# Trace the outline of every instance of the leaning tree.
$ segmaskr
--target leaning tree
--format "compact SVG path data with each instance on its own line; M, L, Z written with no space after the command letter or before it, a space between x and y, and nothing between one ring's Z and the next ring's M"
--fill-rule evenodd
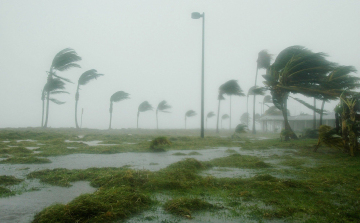
M164 100L160 102L157 107L156 112L156 116L157 130L158 128L158 112L169 113L171 112L168 111L166 111L172 107Z
M55 56L50 67L50 69L48 72L47 83L52 81L52 79L57 78L64 81L68 82L72 82L68 79L60 76L55 72L60 71L65 71L71 68L77 67L80 68L80 66L76 62L80 61L81 59L74 50L70 48L65 48L67 49L62 50L58 53ZM46 98L46 113L45 124L42 126L46 128L48 124L49 111L50 91L45 91L47 92L43 92L42 98Z
M96 79L101 76L103 76L103 74L96 73L98 72L94 68L83 73L79 78L76 92L75 99L75 120L76 128L79 129L79 127L77 119L77 109L79 97L79 94L80 86L86 85L88 83L92 80Z
M265 90L267 90L263 87L253 86L248 90L247 97L247 114L248 112L248 100L250 95L253 95L255 98L255 95L263 95L265 94ZM249 124L249 119L247 121L247 127ZM253 125L255 129L255 122L253 122ZM254 119L254 114L253 117ZM249 116L247 117L249 118Z
M212 118L214 115L215 117L215 113L211 111L211 112L208 113L206 117L206 127L207 129L207 124L208 118Z
M113 108L113 104L114 102L118 102L126 99L129 99L129 94L123 91L119 91L115 93L110 97L110 106L109 110L110 116L109 131L111 128L112 116Z
M273 64L268 69L266 75L262 75L265 79L264 83L270 91L272 96L274 105L283 112L286 135L285 140L289 140L289 137L296 139L298 138L291 128L288 121L287 112L287 101L290 93L296 94L298 93L310 97L320 98L324 95L332 95L336 96L339 94L334 91L321 89L320 85L322 81L326 76L326 74L334 69L335 64L328 61L324 53L315 53L301 46L291 46L280 52Z
M141 112L145 112L148 111L153 110L153 108L151 104L150 105L148 101L145 101L141 103L138 108L137 119L137 127L138 129L139 116Z
M196 112L192 110L188 110L185 114L185 128L186 130L187 117L192 117L196 115L197 113Z

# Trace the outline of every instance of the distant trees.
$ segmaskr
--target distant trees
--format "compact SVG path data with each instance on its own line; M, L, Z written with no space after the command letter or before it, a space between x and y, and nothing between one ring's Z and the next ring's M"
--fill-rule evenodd
M156 116L157 130L158 128L158 113L159 111L165 113L169 113L169 111L166 111L172 107L164 100L160 102L157 107L156 112Z
M198 114L196 112L192 110L188 110L185 114L185 128L186 130L187 118L188 117L192 117Z
M207 124L208 118L212 118L214 115L215 117L215 113L211 111L211 112L208 113L206 117L206 127L207 129Z
M223 120L229 119L230 116L228 114L224 114L223 116L222 114L221 121L221 128L223 128L222 125Z
M153 108L151 104L150 105L148 101L145 101L141 103L138 108L137 119L137 127L138 129L138 125L140 112L145 112L151 110L153 110Z
M97 73L97 70L93 69L86 71L79 77L76 93L75 96L75 120L76 128L79 129L79 127L77 119L77 107L79 98L79 94L80 86L86 85L88 83L92 80L96 79L101 76L103 76L103 74L101 74Z
M49 110L49 104L51 91L49 86L50 86L54 78L58 78L57 79L62 81L71 82L70 80L57 75L56 71L65 71L71 68L77 67L80 68L80 66L76 62L80 61L81 59L74 50L70 48L65 48L67 49L62 50L56 54L54 58L50 67L50 70L46 73L48 73L47 81L48 85L44 92L44 89L42 95L43 103L46 99L46 113L45 122L43 126L45 128L46 128L48 124ZM53 99L52 101L56 103Z
M129 94L123 91L119 91L115 93L110 97L110 106L109 110L110 116L109 131L111 128L112 116L113 108L113 104L114 102L118 102L126 99L129 99Z

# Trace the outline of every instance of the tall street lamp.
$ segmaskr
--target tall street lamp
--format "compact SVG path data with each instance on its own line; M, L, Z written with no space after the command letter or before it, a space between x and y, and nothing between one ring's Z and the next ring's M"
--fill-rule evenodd
M190 15L192 19L196 19L203 18L202 29L202 74L201 91L201 138L204 138L204 29L205 19L205 15L204 11L201 15L199 12L194 12Z

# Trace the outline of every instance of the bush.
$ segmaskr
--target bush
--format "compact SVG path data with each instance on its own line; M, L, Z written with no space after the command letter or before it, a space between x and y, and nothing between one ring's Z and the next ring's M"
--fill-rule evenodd
M303 137L306 138L311 138L316 139L320 136L319 135L318 129L307 129L309 128L303 130Z
M171 144L171 143L168 139L167 137L161 136L159 137L158 137L154 139L150 142L150 149L152 149L154 151L165 151L164 147L172 145Z

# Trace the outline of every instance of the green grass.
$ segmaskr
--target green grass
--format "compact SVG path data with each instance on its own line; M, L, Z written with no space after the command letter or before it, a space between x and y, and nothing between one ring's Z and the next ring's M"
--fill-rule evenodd
M17 179L16 177L12 176L11 176L4 175L0 176L0 185L4 186L15 185L19 184L20 183L24 180L22 179Z
M41 158L30 156L26 157L11 157L4 160L0 161L0 164L38 164L51 163L51 161L49 159L45 158Z
M223 167L247 168L265 168L270 167L270 165L261 161L258 157L243 155L238 154L234 154L229 156L220 158L216 158L210 161L206 162L205 163L210 166Z
M164 210L165 210L172 214L181 216L189 218L191 218L191 214L196 211L208 211L216 208L217 207L203 200L198 198L193 198L181 197L179 198L174 199L167 201L164 205Z

